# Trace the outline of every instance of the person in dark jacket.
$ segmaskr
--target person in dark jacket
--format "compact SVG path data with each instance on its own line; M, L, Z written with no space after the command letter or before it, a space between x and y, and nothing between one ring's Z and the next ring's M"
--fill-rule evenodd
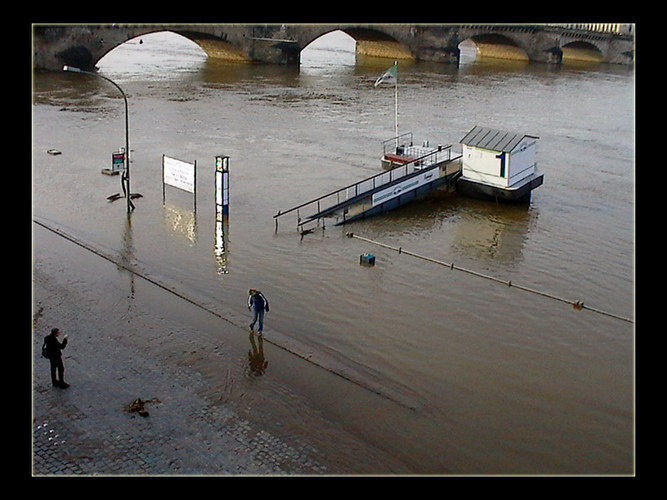
M62 343L56 338L61 334L59 328L53 328L50 334L45 338L46 346L50 362L50 370L52 383L54 387L66 388L70 385L64 382L64 367L62 359L62 350L66 347L68 340L66 334L64 337Z
M259 320L259 328L258 332L261 336L263 332L263 326L264 312L269 310L269 303L265 296L258 290L254 289L250 289L248 299L248 310L252 308L254 313L252 321L250 325L250 330L253 331L255 323Z

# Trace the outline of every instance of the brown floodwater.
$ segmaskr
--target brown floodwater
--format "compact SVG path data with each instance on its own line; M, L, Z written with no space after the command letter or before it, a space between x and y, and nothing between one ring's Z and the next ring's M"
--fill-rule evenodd
M33 216L113 256L243 327L251 321L245 303L249 287L262 289L272 309L266 316L266 358L277 345L347 378L390 403L375 408L373 398L339 399L347 396L295 382L364 438L383 445L415 472L477 474L631 474L634 468L634 324L488 281L344 236L346 231L573 300L625 318L634 318L634 74L632 68L602 65L550 66L541 64L472 62L461 66L399 62L399 111L401 132L413 131L417 141L455 145L476 124L539 136L538 165L545 179L528 206L511 206L439 194L384 215L299 236L295 219L285 215L276 231L273 214L380 172L381 141L394 136L394 88L372 83L393 61L356 58L343 39L304 52L301 68L227 63L211 60L185 39L160 34L127 43L99 62L100 72L121 85L129 98L132 191L140 193L128 230L124 201L109 202L105 197L120 191L120 179L99 173L111 165L111 153L124 145L124 107L119 92L102 79L73 74L37 73L33 85ZM198 163L196 213L191 194L168 186L162 203L161 155ZM230 213L224 225L215 225L214 160L219 154L230 156ZM377 257L374 267L359 266L359 255L368 251ZM61 266L76 274L77 262L64 258Z

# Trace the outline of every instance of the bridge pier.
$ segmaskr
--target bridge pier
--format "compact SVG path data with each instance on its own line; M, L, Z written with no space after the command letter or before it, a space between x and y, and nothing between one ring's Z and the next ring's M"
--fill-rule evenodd
M94 70L95 64L110 50L139 34L143 34L141 29L127 27L120 29L115 29L105 26L35 26L33 34L33 68L60 72L65 64L89 71Z
M277 41L274 39L257 37L247 42L247 47L245 50L251 60L265 63L287 65L299 65L301 48L296 42L289 40L281 40Z

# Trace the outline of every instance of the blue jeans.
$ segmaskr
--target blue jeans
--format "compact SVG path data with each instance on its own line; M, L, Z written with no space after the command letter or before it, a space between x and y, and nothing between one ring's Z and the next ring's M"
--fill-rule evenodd
M264 308L259 309L255 308L253 308L254 314L253 319L250 325L250 328L253 329L256 322L259 320L259 332L262 332L263 330Z

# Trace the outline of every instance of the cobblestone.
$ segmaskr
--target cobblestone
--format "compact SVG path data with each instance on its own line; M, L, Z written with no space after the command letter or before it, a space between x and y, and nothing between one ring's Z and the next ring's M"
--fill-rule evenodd
M32 409L33 418L32 475L321 475L410 473L412 469L396 451L391 431L361 422L359 411L389 414L405 409L395 402L308 361L273 340L264 341L262 355L271 360L270 369L259 374L251 368L262 343L245 329L246 323L233 315L227 319L223 304L213 315L210 306L202 307L180 290L168 291L138 260L136 275L90 247L36 225L33 235L33 350ZM65 379L71 386L65 390L51 386L48 361L40 357L44 336L55 326L70 336L64 353ZM144 400L149 416L128 412L129 405L138 398Z
M62 284L62 280L36 268L33 277L34 326L33 345L33 476L68 475L297 475L324 474L331 472L315 448L298 440L279 436L250 422L231 405L215 401L205 376L190 367L190 363L176 356L169 357L157 333L145 343L131 332L140 329L150 338L150 327L160 320L147 311L134 310L131 315L107 308L105 313L96 301L76 291L77 283ZM72 385L66 390L51 387L47 360L40 358L42 337L55 325L70 334L70 344L64 352L65 378ZM128 412L125 407L138 397L147 400L148 417ZM181 332L169 340L182 339L175 349L179 352L187 352L187 325L169 325ZM216 356L232 356L222 347L216 346Z

